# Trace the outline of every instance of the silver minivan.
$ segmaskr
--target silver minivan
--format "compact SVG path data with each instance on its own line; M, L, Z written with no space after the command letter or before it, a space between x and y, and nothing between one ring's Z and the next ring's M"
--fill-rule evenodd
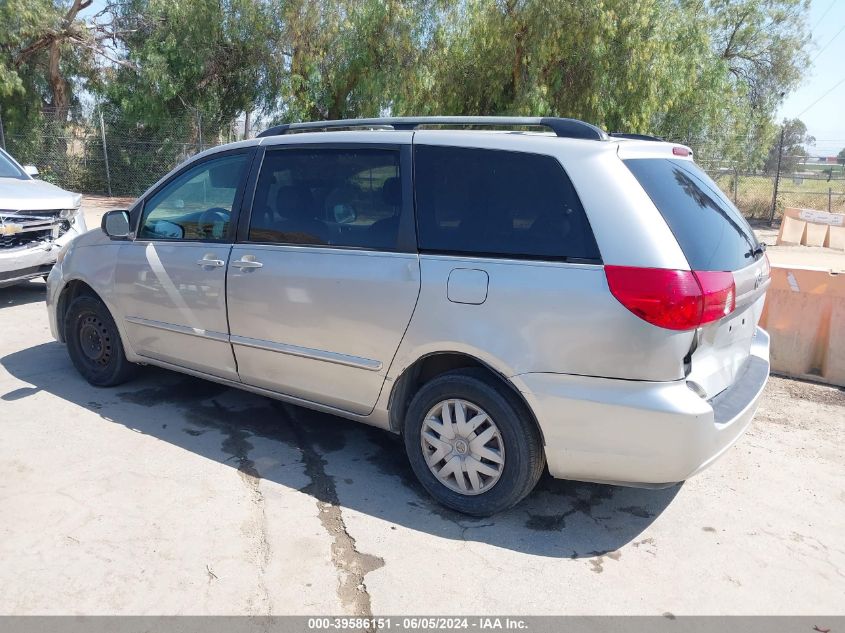
M489 515L514 505L530 492L546 467L553 477L659 488L695 475L725 452L749 425L769 374L768 335L757 326L770 276L765 250L737 209L694 162L689 148L647 137L607 134L591 124L559 118L425 117L368 119L281 125L251 140L218 147L193 157L150 188L129 210L106 213L101 227L74 240L62 252L48 279L48 309L54 337L64 342L75 367L93 385L110 386L126 381L137 364L157 365L401 433L410 464L423 486L442 504L473 515Z

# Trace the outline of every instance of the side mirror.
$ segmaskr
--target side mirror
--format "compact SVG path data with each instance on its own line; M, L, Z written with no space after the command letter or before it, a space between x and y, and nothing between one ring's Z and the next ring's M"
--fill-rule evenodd
M37 177L39 174L38 168L33 165L26 165L22 167L26 174L31 177Z
M111 238L125 239L129 237L130 229L129 214L127 210L112 210L104 214L101 221L101 228L105 234Z

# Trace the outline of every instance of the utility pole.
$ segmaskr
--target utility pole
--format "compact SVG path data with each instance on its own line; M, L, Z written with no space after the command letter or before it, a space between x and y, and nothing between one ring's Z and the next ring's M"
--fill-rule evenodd
M0 146L4 151L6 148L5 135L2 117L2 106L0 106Z
M202 125L202 115L198 108L197 111L197 119L198 131L199 151L202 151L204 149Z
M104 158L105 166L105 170L107 181L108 193L109 197L112 197L112 188L111 183L109 162L107 150L107 147L102 110L100 108L99 117Z
M735 164L734 169L733 195L733 201L736 206L738 203L738 187L739 171L737 166Z
M785 125L783 125L781 129L778 150L777 170L775 176L772 202L769 221L769 225L772 226L776 209L777 198L779 183L783 150L784 137L785 131Z

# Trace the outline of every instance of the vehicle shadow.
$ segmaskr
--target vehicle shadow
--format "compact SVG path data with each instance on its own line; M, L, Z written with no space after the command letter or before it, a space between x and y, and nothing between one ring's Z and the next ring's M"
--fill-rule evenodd
M172 372L144 367L133 381L117 388L99 389L88 385L73 368L61 344L46 343L5 356L0 363L11 375L32 385L0 395L0 400L13 401L43 391L100 414L105 424L113 422L240 470L243 475L264 479L308 494L320 501L374 516L386 522L449 539L476 541L535 555L563 558L593 558L600 567L603 556L617 557L616 550L636 539L672 501L681 486L660 490L647 490L555 480L546 475L532 494L513 509L489 518L475 519L444 508L433 501L417 483L406 460L401 442L388 432ZM302 488L302 472L292 475L290 468L279 468L272 458L280 452L279 442L298 453L309 484Z
M46 293L46 284L42 279L25 281L13 286L0 287L0 309L13 306L18 306L45 301Z

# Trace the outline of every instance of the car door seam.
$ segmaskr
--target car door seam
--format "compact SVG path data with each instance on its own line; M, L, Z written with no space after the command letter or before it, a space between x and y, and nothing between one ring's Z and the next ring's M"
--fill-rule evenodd
M232 344L268 351L337 364L350 366L371 371L380 371L383 367L382 361L324 350L271 341L236 335L230 335L229 339Z

